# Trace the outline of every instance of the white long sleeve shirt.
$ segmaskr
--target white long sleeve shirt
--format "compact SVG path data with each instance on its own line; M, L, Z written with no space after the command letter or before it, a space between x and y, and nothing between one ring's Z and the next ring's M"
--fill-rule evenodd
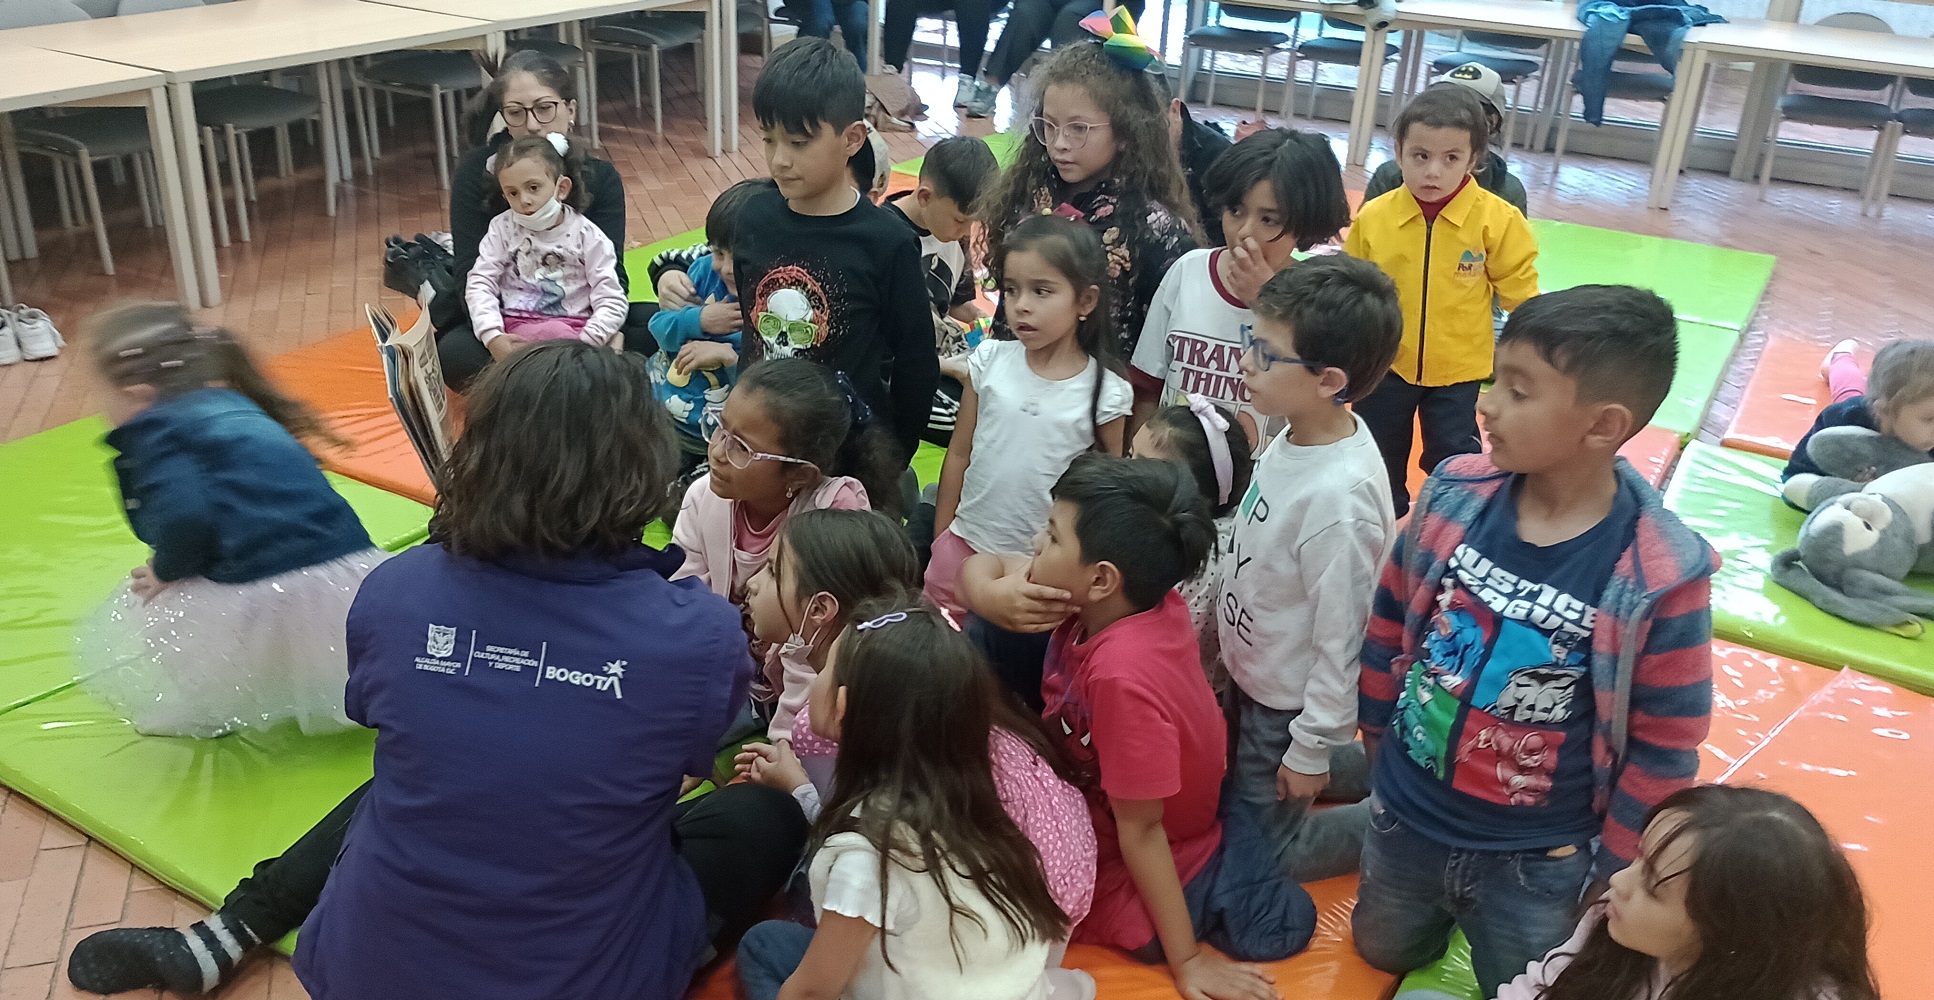
M1379 575L1394 538L1394 520L1387 472L1367 428L1359 417L1351 437L1323 446L1296 446L1284 430L1258 458L1250 487L1237 510L1230 551L1224 555L1222 593L1216 613L1223 658L1232 679L1251 699L1270 708L1302 713L1289 723L1291 743L1282 763L1300 774L1327 774L1330 749L1353 740L1357 721L1358 657Z

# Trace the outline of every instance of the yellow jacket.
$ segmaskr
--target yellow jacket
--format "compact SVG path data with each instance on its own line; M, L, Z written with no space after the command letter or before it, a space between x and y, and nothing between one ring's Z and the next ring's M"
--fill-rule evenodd
M1365 203L1349 231L1344 251L1377 264L1398 286L1404 318L1404 334L1392 372L1415 385L1440 386L1488 378L1492 373L1494 346L1492 308L1494 295L1508 311L1538 293L1537 241L1523 215L1505 200L1469 182L1443 208L1434 224L1426 224L1417 199L1403 186Z

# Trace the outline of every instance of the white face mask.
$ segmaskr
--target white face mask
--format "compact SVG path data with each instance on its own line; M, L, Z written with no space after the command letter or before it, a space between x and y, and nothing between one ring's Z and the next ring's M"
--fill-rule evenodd
M817 642L824 629L823 625L817 629L809 640L796 628L778 648L778 654L782 660L803 664L807 663ZM813 603L820 594L815 594L807 602L802 612L801 628L810 617Z
M516 224L528 230L540 231L549 229L556 225L562 216L564 208L564 204L554 196L536 211L528 215L512 212L512 217Z

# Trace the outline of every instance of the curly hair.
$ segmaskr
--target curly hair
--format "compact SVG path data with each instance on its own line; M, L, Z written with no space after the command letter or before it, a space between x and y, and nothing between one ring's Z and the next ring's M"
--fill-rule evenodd
M1118 66L1097 42L1085 42L1058 47L1036 78L1034 99L1037 107L1049 88L1059 85L1079 87L1106 113L1118 150L1107 177L1118 187L1124 210L1121 215L1124 227L1144 226L1150 203L1162 205L1193 232L1198 229L1196 215L1180 163L1169 138L1165 102L1152 76ZM1055 170L1045 145L1032 129L1026 129L1014 162L987 196L982 216L987 261L1001 259L1007 228L1034 211L1034 193Z

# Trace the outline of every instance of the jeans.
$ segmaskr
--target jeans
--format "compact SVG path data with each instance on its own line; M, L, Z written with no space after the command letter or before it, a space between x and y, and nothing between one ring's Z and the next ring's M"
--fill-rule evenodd
M1596 126L1602 122L1607 82L1616 54L1628 33L1639 35L1666 73L1674 73L1684 38L1691 27L1724 21L1704 7L1673 0L1587 0L1579 5L1578 18L1585 28L1580 45L1575 86L1583 101L1582 115L1587 122Z
M1419 465L1428 474L1444 460L1457 455L1482 451L1475 408L1482 383L1473 381L1443 386L1417 386L1391 372L1386 374L1376 390L1353 406L1356 414L1364 420L1384 459L1392 491L1395 516L1402 518L1409 509L1408 467L1414 431L1420 424L1423 448Z
M743 995L748 1000L776 1000L783 985L801 964L814 935L814 929L793 922L773 920L759 923L746 932L740 942L737 957L737 967Z
M846 49L854 56L863 72L868 71L869 4L863 0L807 0L802 7L805 18L799 33L804 36L830 38L836 23L841 31Z
M1225 787L1221 815L1222 842L1207 865L1184 885L1184 896L1196 938L1234 959L1245 962L1272 962L1284 959L1306 948L1316 927L1316 909L1306 889L1279 871L1273 847L1267 843L1254 815L1243 803L1232 802ZM1129 953L1138 960L1153 965L1165 960L1160 937Z
M970 613L963 627L966 636L984 655L1004 688L1016 696L1038 716L1046 705L1041 690L1045 657L1051 642L1052 632L1030 633L1008 632Z
M810 829L796 801L787 793L754 784L735 784L677 805L673 828L679 852L696 875L707 906L709 932L716 947L724 947L757 916L763 906L784 886L802 853ZM370 787L365 782L279 857L259 862L225 899L221 910L239 919L259 940L271 944L302 924L319 898L331 867L342 851L344 835L357 806Z
M1097 0L1015 0L1002 34L989 61L987 79L1003 87L1043 42L1052 39L1056 46L1089 36L1078 22L1103 7ZM1139 23L1143 10L1143 0L1128 0L1122 6L1128 8Z
M1301 712L1273 709L1253 701L1239 690L1233 691L1235 726L1231 789L1252 811L1282 873L1301 883L1356 873L1368 815L1368 808L1358 803L1311 812L1312 799L1277 800L1276 775L1291 741L1288 726ZM1369 793L1369 766L1361 744L1354 743L1332 750L1329 786L1324 795L1355 801Z
M983 60L991 18L1006 5L1006 0L888 0L884 17L883 38L883 60L888 69L904 69L918 17L952 11L959 34L959 77L971 80L978 75Z
M1578 919L1580 899L1591 875L1592 855L1590 843L1564 845L1554 849L1490 851L1446 847L1409 829L1373 797L1362 859L1362 878L1352 923L1357 951L1372 967L1399 976L1438 960L1446 951L1453 928L1461 928L1470 941L1475 974L1482 995L1488 997L1571 935Z

